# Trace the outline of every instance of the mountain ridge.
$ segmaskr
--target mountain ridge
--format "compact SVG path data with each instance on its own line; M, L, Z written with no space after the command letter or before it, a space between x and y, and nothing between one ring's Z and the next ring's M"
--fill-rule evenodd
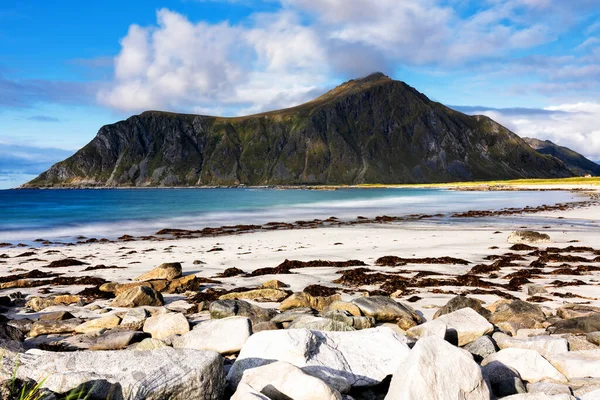
M379 72L360 79L350 80L311 101L294 107L241 117L226 117L147 111L101 128L94 139L72 156L52 167L23 187L81 187L209 186L254 185L301 185L379 183L419 183L498 179L562 177L573 176L572 172L559 159L536 152L514 133L485 116L469 116L432 101L425 95L403 82L393 80Z
M564 162L569 169L576 175L584 175L589 174L597 176L600 176L600 165L596 162L590 160L569 148L558 145L549 140L542 140L534 138L524 137L523 140L531 146L535 150L542 154L550 155Z

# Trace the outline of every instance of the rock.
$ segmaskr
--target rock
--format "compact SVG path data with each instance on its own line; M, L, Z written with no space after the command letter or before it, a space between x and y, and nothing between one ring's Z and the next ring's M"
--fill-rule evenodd
M598 389L586 393L578 397L579 400L600 400L600 389Z
M169 347L165 342L159 339L150 338L146 338L141 341L132 345L130 349L138 351L143 351L154 350L162 348Z
M190 303L184 300L178 300L173 302L166 305L165 308L171 311L180 313L185 314L191 314L196 312L197 310L197 305L192 303Z
M333 311L323 312L322 317L331 319L335 321L341 322L357 330L371 328L375 326L375 322L374 318L362 316L353 316L345 311L339 310L331 310Z
M148 318L149 314L146 309L140 308L134 308L126 312L119 326L121 329L136 330L142 330L145 320Z
M33 324L29 334L30 337L34 338L40 335L54 334L71 333L75 332L76 327L80 325L83 321L79 319L69 319L71 320L53 321L38 321Z
M326 307L322 312L337 311L344 311L353 316L359 317L363 315L362 314L360 308L354 304L349 302L341 301L335 301Z
M378 322L397 322L401 320L410 320L420 324L423 321L413 308L403 303L397 302L392 298L384 296L358 297L352 301L361 311L363 315L374 318Z
M225 385L222 357L217 353L187 349L164 348L150 351L134 351L130 350L110 351L52 352L33 350L19 356L19 365L16 370L18 378L23 379L43 380L42 387L57 393L63 393L79 388L87 395L93 398L108 398L112 400L137 399L157 400L162 399L181 400L194 399L217 400L222 398ZM15 360L6 356L3 362L5 367Z
M200 350L211 350L216 351L222 354L230 354L239 352L252 333L252 327L251 322L248 318L242 317L230 317L221 319L204 321L196 325L191 331L173 339L172 344L174 348L190 348Z
M443 315L451 313L458 310L466 308L470 308L474 310L488 320L491 315L491 312L482 306L482 302L476 299L465 297L467 296L458 295L452 299L442 307L434 314L433 319L435 319Z
M497 351L497 347L494 341L488 336L483 336L464 346L463 349L471 353L476 362L480 362L486 357L496 352Z
M588 316L596 314L600 314L600 307L596 307L588 305L582 304L567 304L557 309L557 314L560 318L565 319L569 319Z
M60 320L64 320L68 319L75 318L70 312L66 311L54 311L56 312L51 312L42 314L40 315L39 320L48 320L48 321L52 320L56 321Z
M262 307L253 305L243 300L219 300L211 303L209 308L211 319L217 319L235 316L240 316L249 318L253 322L270 321L277 313L275 310L262 308Z
M463 346L474 341L480 337L493 331L494 327L483 317L471 308L463 308L448 314L443 315L433 321L425 323L409 330L407 334L413 337L419 337L419 332L427 329L427 324L438 324L442 323L446 325L446 329L445 338L452 343L456 343L460 346Z
M419 340L410 352L402 361L398 369L394 374L385 400L392 400L400 399L407 400L431 400L455 398L465 400L487 400L491 397L479 367L473 360L469 353L453 346L442 339L434 336L430 336Z
M104 329L110 329L118 326L121 321L121 319L115 315L111 315L99 318L87 321L81 324L75 328L75 333L90 333L98 331Z
M279 328L276 323L268 321L264 321L266 322L259 322L252 324L252 329L253 333L255 333L268 330L275 330L279 329Z
M550 237L549 235L533 231L521 230L523 231L516 231L511 233L507 239L508 243L513 244L538 244L551 243Z
M148 272L134 279L134 280L139 281L145 281L165 279L166 280L172 280L178 278L182 276L182 267L180 263L176 262L174 263L164 263L155 268Z
M557 337L546 336L539 336L527 338L513 338L503 333L498 332L493 334L493 338L500 349L511 348L528 349L537 351L541 355L547 359L549 355L562 353L568 351L568 344L566 339Z
M278 280L271 280L264 283L263 282L262 288L267 289L279 289L289 287L286 284Z
M435 336L440 338L445 339L448 328L446 324L443 321L433 320L420 325L412 327L406 331L406 335L411 338L418 339L431 336ZM456 342L456 336L455 338L455 344Z
M328 386L321 380L305 373L299 368L289 363L282 361L275 361L277 362L246 370L243 375L239 385L247 385L259 392L273 399L277 399L312 400L316 399L323 400L341 400L342 396L338 391L333 389Z
M600 331L597 331L593 332L587 333L586 338L589 342L595 345L600 345Z
M188 275L179 278L168 281L168 285L163 291L170 294L177 293L181 294L189 291L193 292L197 292L202 282L203 281L194 275ZM154 283L156 281L150 281Z
M499 397L503 397L527 392L526 386L522 380L518 371L513 368L498 362L492 362L482 368L482 374L495 396Z
M22 333L27 334L31 329L34 322L34 321L31 320L27 318L22 318L24 319L15 319L7 321L6 324L15 328L19 329Z
M295 308L285 311L274 316L270 321L276 323L282 324L280 323L290 322L294 321L296 318L307 315L314 316L316 315L316 311L314 309L306 307L301 308Z
M325 318L312 316L301 316L297 318L289 325L288 329L308 329L322 331L354 331L355 329L351 326L343 322L337 321L329 318Z
M406 338L398 335L389 328L374 328L352 332L325 332L300 329L265 331L252 335L245 344L228 374L228 381L234 389L241 379L244 371L264 365L274 361L284 361L299 367L306 373L322 380L331 387L341 392L346 392L350 386L359 387L376 385L399 368L404 357L409 351Z
M588 341L585 337L572 334L566 334L561 336L568 341L569 351L592 350L596 350L600 349L600 347Z
M560 354L553 354L547 357L549 362L559 371L563 374L570 380L580 378L600 378L600 349L598 350L593 350L571 351Z
M25 307L37 312L54 305L67 305L81 302L81 297L74 295L58 295L56 296L43 297L33 296L30 300L26 302Z
M549 292L545 289L544 285L538 284L529 284L525 286L528 296L532 296L541 295L547 294Z
M489 319L490 322L496 325L500 328L515 334L520 329L539 328L543 327L542 323L547 319L541 308L534 304L519 300L499 304Z
M250 291L240 292L234 292L223 295L219 297L219 300L230 300L234 299L253 300L259 302L279 302L283 300L289 296L289 293L278 289L255 289Z
M600 314L595 314L588 316L574 318L567 320L558 321L547 327L547 331L553 334L559 334L570 333L579 334L600 331Z
M230 400L272 400L272 399L261 393L257 391L248 385L244 383L238 385L237 389L233 396L232 396Z
M162 306L164 302L162 295L154 289L143 286L138 286L127 290L120 294L112 301L111 305L114 307L128 307L151 306Z
M108 331L102 334L91 343L89 348L92 350L120 350L125 348L131 344L142 340L147 337L144 333L140 332L124 330L118 330L114 331Z
M160 314L146 319L143 328L144 332L151 334L152 338L161 339L174 335L181 335L190 331L189 322L183 314L179 313L169 313L165 314Z
M541 356L537 351L524 349L507 348L502 350L487 357L482 361L481 365L485 367L490 365L489 369L498 368L502 368L505 366L511 367L517 371L522 379L531 382L535 382L547 380L552 380L558 382L567 382L566 377Z
M298 292L291 295L280 304L280 310L283 311L296 308L312 308L319 311L322 311L331 304L336 301L341 301L341 296L337 294L328 297L314 296L304 292Z
M0 323L0 340L5 340L24 341L24 335L22 331L15 327L11 326L6 323Z
M554 395L561 394L572 395L571 390L569 386L564 384L560 384L551 382L537 382L535 383L529 383L527 386L527 392L532 393L540 393L550 395Z

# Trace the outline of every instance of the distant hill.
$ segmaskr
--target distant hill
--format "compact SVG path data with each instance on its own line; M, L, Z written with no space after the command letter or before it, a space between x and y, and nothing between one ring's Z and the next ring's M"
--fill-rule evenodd
M552 155L565 163L566 165L574 174L584 176L582 175L590 174L594 176L600 176L600 165L588 159L582 155L566 147L560 146L548 140L543 141L535 138L523 138L529 145L541 154Z
M72 156L56 164L24 187L130 186L167 186L311 184L416 183L525 178L568 177L574 175L562 162L551 156L538 153L518 136L486 116L469 116L432 101L408 85L377 72L365 78L349 81L314 100L296 107L249 116L230 118L149 111L101 128L93 140Z

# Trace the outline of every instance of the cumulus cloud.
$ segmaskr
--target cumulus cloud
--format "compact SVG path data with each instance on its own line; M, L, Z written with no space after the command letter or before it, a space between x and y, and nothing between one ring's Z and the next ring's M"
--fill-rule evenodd
M196 22L168 9L158 10L156 26L132 25L121 43L121 51L114 59L114 79L97 93L99 103L121 110L134 111L156 108L184 111L224 112L238 114L298 104L327 89L340 77L356 77L376 71L390 72L399 66L441 66L448 69L487 59L493 60L516 50L534 47L552 40L556 33L544 22L531 23L530 13L551 13L553 8L544 0L513 0L489 1L475 13L465 16L447 1L437 0L405 1L385 0L279 0L280 6L276 11L256 13L237 24Z
M557 144L568 147L595 161L600 161L600 128L597 123L600 118L600 102L580 102L578 103L564 104L546 107L542 109L493 109L482 107L474 107L470 109L464 109L464 111L473 114L484 114L504 125L522 137L532 137L544 140L550 140Z

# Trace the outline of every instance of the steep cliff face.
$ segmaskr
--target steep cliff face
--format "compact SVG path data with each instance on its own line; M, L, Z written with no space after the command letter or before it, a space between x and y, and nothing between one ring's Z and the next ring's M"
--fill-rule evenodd
M590 174L596 176L600 176L600 165L588 159L582 155L566 147L560 146L548 140L544 141L533 138L523 138L529 145L541 154L550 155L564 162L567 167L576 175L583 175Z
M440 182L468 180L557 177L565 177L573 175L562 162L553 157L539 154L516 135L487 117L466 115L431 101L424 95L402 82L392 80L381 74L374 74L366 78L347 82L313 101L293 108L238 118L227 118L149 111L120 122L102 127L94 139L70 158L55 165L27 185L31 187L112 186L149 186L311 184L399 183Z

